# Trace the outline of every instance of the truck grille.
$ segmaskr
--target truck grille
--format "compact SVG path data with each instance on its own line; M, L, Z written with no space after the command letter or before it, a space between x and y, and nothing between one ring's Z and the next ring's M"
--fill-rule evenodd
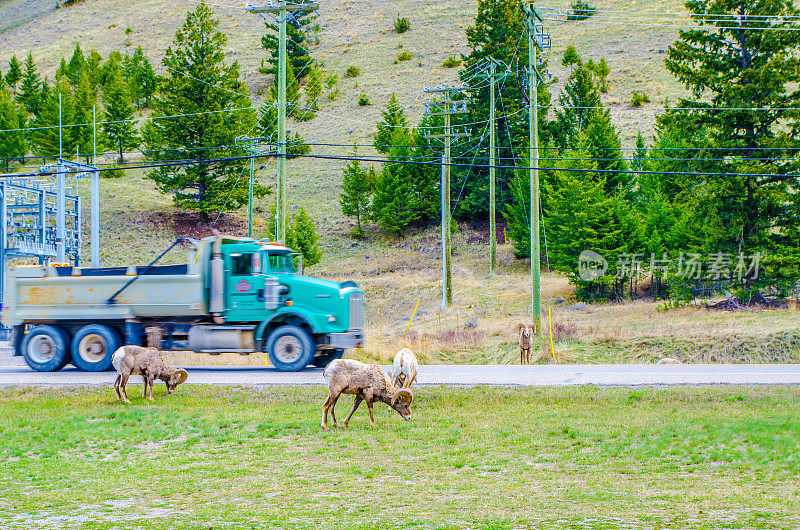
M350 315L349 330L363 330L364 326L364 315L365 299L363 294L358 292L353 292L350 296Z

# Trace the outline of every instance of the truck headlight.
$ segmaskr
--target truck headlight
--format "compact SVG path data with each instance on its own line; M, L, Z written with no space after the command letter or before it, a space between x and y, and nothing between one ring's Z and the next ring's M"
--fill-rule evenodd
M336 318L334 315L328 315L328 321L331 323L335 322Z

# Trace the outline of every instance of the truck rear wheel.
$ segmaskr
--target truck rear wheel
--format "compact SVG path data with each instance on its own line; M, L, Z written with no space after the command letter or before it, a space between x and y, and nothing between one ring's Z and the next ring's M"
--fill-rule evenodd
M284 325L274 330L267 339L266 349L270 361L278 371L299 371L305 368L314 358L316 347L310 335L300 327L291 325Z
M64 367L70 360L69 351L69 341L66 332L60 328L48 325L33 326L23 337L20 346L22 355L27 364L35 371L46 372L57 371Z
M80 369L84 371L95 372L105 371L111 368L112 355L120 346L120 340L116 332L107 326L94 324L84 326L73 336L71 347L73 363Z

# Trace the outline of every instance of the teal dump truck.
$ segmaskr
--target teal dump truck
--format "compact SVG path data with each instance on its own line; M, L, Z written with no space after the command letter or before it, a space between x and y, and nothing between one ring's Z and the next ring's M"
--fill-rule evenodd
M182 350L213 354L265 352L277 370L298 371L309 365L324 366L343 355L345 349L363 346L365 297L354 282L338 283L302 275L302 259L285 245L242 238L217 236L191 242L186 265L151 265L135 267L89 268L58 265L13 267L8 276L2 322L13 329L12 340L16 355L21 355L33 370L56 371L70 363L85 371L109 370L113 353L120 345L151 345L167 351Z

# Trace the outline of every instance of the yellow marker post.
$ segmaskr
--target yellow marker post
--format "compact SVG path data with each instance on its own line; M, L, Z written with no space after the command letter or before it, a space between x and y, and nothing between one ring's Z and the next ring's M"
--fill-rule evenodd
M551 351L554 358L556 357L555 352L556 354L553 341L552 322L552 318L551 309L549 306L548 308L549 329L550 337Z
M403 339L405 339L408 332L413 321L419 305L421 301L421 297L417 303L413 312L410 320L406 330L403 336Z

